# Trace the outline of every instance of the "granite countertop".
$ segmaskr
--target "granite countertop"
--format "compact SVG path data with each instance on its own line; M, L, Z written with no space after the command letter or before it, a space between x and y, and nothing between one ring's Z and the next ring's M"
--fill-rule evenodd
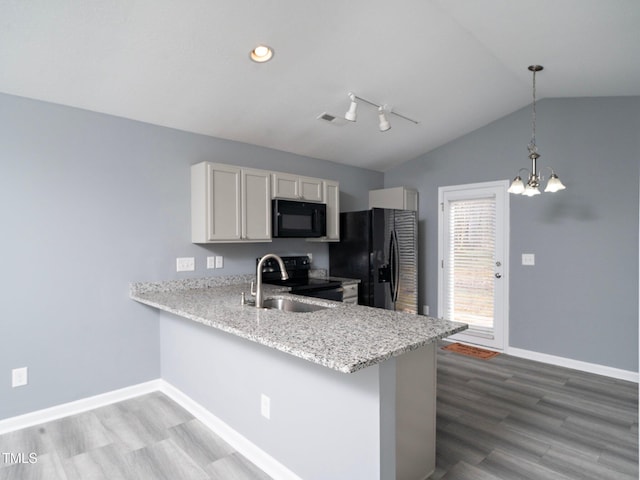
M249 298L251 275L230 277L214 277L153 283L134 283L130 285L130 297L134 300L177 315L341 372L350 373L402 354L466 329L466 324L423 316L288 294L282 287L264 285L265 298L274 297L288 297L304 303L319 304L330 308L306 313L291 313L268 309L257 309L253 306L241 304L241 293L245 292Z

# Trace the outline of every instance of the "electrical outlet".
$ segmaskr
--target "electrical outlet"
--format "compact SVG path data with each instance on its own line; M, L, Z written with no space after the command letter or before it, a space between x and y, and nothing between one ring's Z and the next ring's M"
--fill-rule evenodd
M313 254L311 253L307 253L308 259L309 257L309 262L312 263L313 261Z
M215 259L215 267L216 269L220 269L224 267L224 257L222 256L216 256Z
M195 271L195 257L180 257L176 259L176 272L189 271Z
M28 384L28 367L22 367L18 368L12 370L12 386L13 388L26 385Z
M267 419L270 419L270 398L264 394L261 394L261 415Z
M427 305L423 305L423 315L428 316L429 314L429 306Z
M207 259L207 263L206 268L209 269L213 269L217 267L215 265L216 257L212 256L208 256Z
M528 254L523 253L522 256L522 265L527 266L534 266L535 264L535 254L531 253L526 253Z

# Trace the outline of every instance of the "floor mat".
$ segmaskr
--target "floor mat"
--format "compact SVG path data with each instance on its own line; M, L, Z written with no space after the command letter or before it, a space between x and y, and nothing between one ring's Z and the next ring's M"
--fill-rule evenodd
M484 349L477 347L467 345L460 343L453 343L441 348L444 350L448 350L457 353L485 360L492 358L500 354L499 352Z

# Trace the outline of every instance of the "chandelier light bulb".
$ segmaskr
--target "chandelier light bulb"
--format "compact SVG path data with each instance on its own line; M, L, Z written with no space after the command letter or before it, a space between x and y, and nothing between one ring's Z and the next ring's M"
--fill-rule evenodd
M524 190L523 195L530 197L538 195L541 193L538 187L537 186L527 185Z
M525 187L521 177L519 175L515 177L515 178L511 184L507 191L510 193L515 194L521 194L525 191Z
M544 191L547 192L556 192L562 190L566 188L555 173L552 173L549 179L545 189Z

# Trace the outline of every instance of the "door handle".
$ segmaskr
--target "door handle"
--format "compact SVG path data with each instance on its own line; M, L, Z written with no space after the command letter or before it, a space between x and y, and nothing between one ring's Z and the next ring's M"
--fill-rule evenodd
M399 283L400 268L399 261L399 254L398 245L397 234L395 230L391 231L390 245L390 249L389 253L391 270L391 294L392 302L396 302L398 297Z

